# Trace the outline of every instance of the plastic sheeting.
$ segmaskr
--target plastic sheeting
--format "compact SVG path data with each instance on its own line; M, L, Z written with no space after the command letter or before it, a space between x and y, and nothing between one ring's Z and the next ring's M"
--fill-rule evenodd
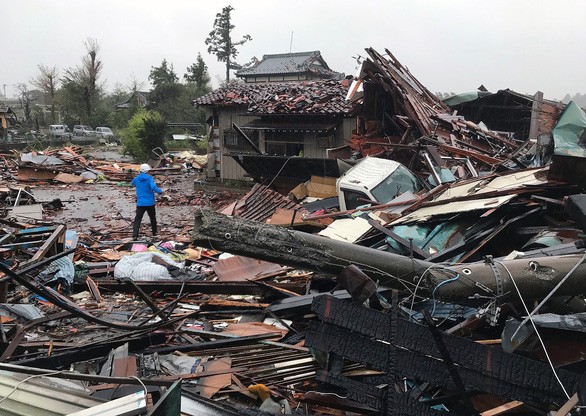
M175 279L170 273L168 268L183 268L184 263L176 262L169 256L161 253L151 252L142 252L131 255L123 256L116 265L114 271L114 277L121 279L129 278L133 280L148 280L148 281L164 279ZM154 257L158 257L165 265L153 262Z
M554 146L554 155L582 157L586 157L586 114L576 103L572 101L568 105L560 117L558 122L553 130Z
M70 257L62 257L51 262L39 275L42 279L53 274L51 281L57 281L61 279L65 280L70 286L73 283L75 272L73 263Z

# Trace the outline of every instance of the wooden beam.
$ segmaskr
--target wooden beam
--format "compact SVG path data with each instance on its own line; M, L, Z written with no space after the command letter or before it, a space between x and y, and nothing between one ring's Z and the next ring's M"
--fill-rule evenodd
M481 416L495 416L503 414L508 412L511 410L516 409L524 405L524 403L520 401L512 401L502 405L489 410L485 411L481 413Z
M578 394L576 393L556 412L554 416L565 416L577 405L579 401Z

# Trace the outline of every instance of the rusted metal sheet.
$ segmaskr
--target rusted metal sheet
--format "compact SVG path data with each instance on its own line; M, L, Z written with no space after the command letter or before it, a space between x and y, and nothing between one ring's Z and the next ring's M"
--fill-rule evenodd
M220 281L240 281L253 280L263 275L274 273L284 270L283 267L277 264L242 256L233 256L231 257L219 260L212 265L212 268Z
M267 187L257 183L233 208L230 214L243 218L255 221L264 222L272 216L278 208L294 209L305 212L301 206L279 193Z

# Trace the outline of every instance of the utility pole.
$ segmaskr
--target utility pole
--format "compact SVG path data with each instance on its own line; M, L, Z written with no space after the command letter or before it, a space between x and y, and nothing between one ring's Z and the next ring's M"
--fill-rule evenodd
M4 101L5 106L7 101L6 94L6 85L8 84L3 84L3 89Z

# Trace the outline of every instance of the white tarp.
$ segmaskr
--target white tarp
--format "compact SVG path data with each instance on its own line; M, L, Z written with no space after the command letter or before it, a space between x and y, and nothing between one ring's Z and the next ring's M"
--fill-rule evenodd
M130 255L124 255L116 265L114 271L114 277L122 279L129 278L133 280L146 280L175 279L164 265L158 264L153 262L154 256L158 257L168 265L180 268L184 267L183 263L173 261L170 257L162 253L150 252L141 252Z

